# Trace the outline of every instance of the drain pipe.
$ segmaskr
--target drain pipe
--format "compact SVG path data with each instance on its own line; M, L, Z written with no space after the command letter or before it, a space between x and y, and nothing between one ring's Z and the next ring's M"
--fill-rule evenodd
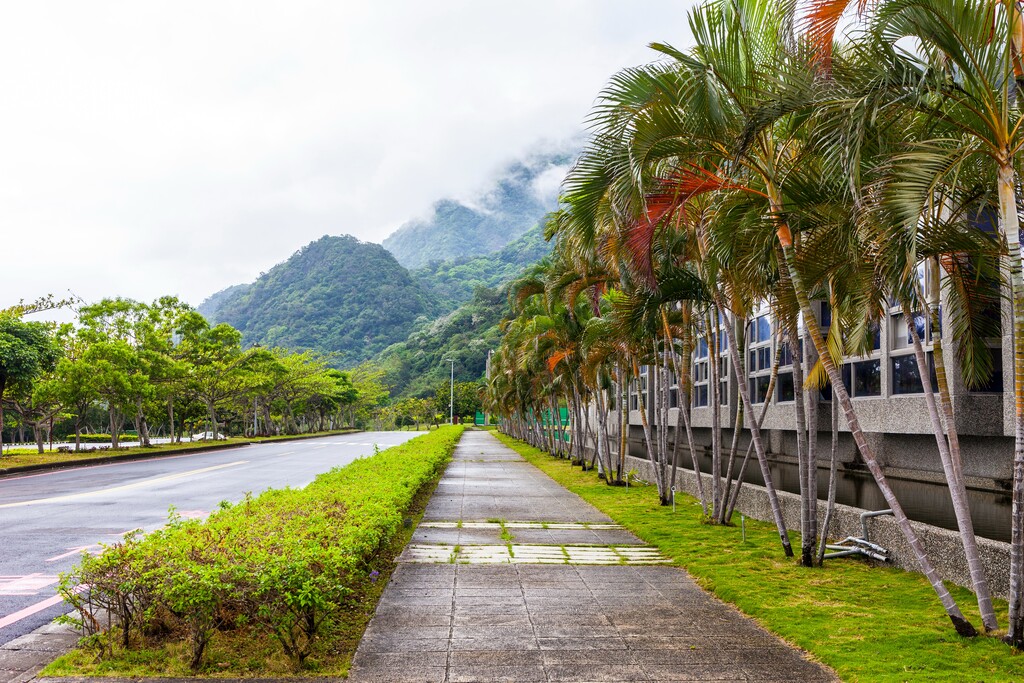
M860 517L863 535L862 537L864 541L870 541L867 520L875 517L889 515L889 516L893 515L892 509L883 509L883 510L863 512Z

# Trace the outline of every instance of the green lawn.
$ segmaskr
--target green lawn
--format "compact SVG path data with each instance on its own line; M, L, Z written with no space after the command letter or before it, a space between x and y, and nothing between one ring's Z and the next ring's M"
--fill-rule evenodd
M659 505L655 486L608 487L592 472L586 472L499 433L495 435L559 483L591 503L686 569L700 585L755 619L767 629L811 653L812 657L830 666L846 681L1024 681L1024 657L992 636L967 639L957 636L926 579L919 574L883 567L873 567L857 559L829 560L823 568L805 569L783 556L773 524L746 520L746 542L742 542L740 526L723 527L702 523L699 503L690 496L677 497L677 512ZM980 629L977 606L973 593L952 585L948 586L967 617ZM1006 602L996 602L1001 625L1006 625ZM794 547L799 547L799 534L790 534Z

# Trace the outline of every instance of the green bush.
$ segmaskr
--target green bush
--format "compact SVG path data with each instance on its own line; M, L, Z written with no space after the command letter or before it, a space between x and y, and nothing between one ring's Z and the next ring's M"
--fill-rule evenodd
M61 579L60 592L78 611L77 621L101 655L113 651L113 641L99 615L108 610L118 624L120 645L125 648L157 638L171 638L187 643L192 669L200 669L206 647L219 629L254 626L273 636L296 666L301 668L322 628L344 608L347 599L368 581L375 555L401 527L404 514L418 491L442 471L461 435L462 426L441 429L323 474L303 489L272 489L234 505L225 504L205 521L183 520L172 514L169 525L145 537L134 533L95 557L88 557Z

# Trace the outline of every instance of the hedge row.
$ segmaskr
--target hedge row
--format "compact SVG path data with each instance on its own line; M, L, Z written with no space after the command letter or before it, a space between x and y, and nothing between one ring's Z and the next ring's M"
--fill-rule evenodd
M116 640L125 648L153 645L155 641L177 640L188 645L192 670L200 669L206 647L218 630L253 626L273 635L297 668L302 666L319 632L346 606L346 598L370 580L374 556L402 526L403 515L422 486L436 477L448 460L464 428L452 425L323 474L304 489L269 490L234 505L225 503L205 521L181 519L172 513L169 525L146 536L133 534L94 557L85 557L80 565L61 577L60 592L79 612L75 620L101 655L113 652Z

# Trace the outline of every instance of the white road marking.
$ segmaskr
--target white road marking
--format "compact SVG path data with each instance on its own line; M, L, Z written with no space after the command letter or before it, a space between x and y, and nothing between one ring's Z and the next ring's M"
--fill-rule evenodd
M40 590L58 582L58 577L54 575L45 575L38 573L28 575L12 577L5 577L0 580L0 595L11 596L17 596L34 595Z
M49 503L66 502L99 495L143 488L151 485L180 479L226 468L248 463L248 459L234 462L147 479L125 485L92 491L40 499L31 500L5 504L0 504L0 509L22 507Z
M68 548L68 552L43 560L48 563L53 562L72 556L79 555L84 552L91 552L90 548L98 548L98 544L92 544L94 545L80 546L81 547Z

